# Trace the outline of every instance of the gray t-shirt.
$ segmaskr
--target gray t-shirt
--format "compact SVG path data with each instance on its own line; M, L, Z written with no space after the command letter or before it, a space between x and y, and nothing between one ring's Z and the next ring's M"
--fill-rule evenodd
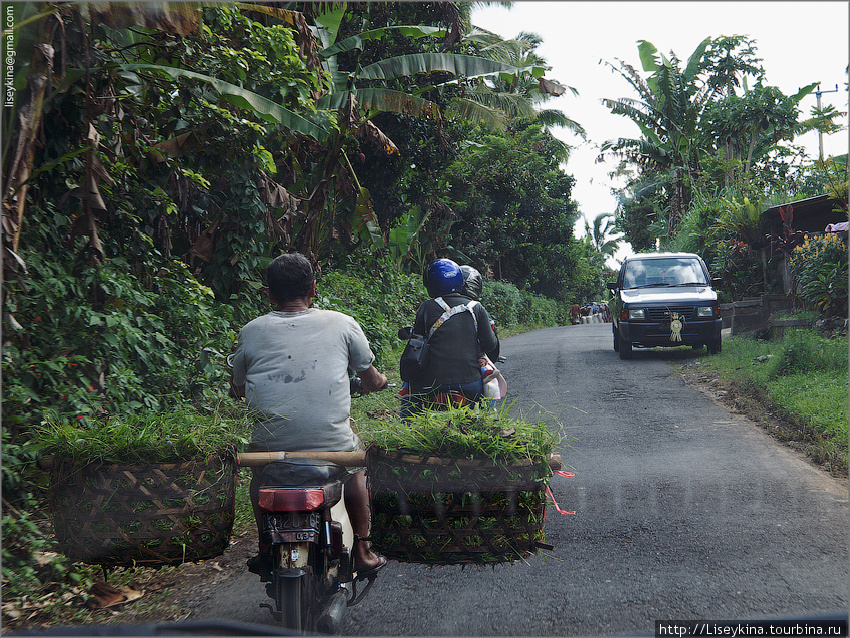
M311 308L305 311L293 313L273 311L246 324L240 331L233 363L233 383L237 386L245 384L245 399L248 405L259 410L266 417L256 424L249 451L349 451L357 448L360 443L349 422L350 410L349 368L355 371L364 371L371 366L374 356L360 326L353 318L338 312Z

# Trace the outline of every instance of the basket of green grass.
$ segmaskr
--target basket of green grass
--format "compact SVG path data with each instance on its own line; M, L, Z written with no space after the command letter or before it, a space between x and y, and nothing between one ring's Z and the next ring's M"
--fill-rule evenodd
M61 551L73 560L107 566L166 566L220 556L229 545L234 519L237 466L235 460L236 447L244 440L243 425L217 415L208 416L186 411L173 413L76 420L53 416L44 421L45 452L53 456L50 496L54 530Z
M551 474L550 457L557 439L544 421L530 422L511 419L505 410L495 410L481 406L468 406L444 411L426 410L407 422L383 422L376 427L360 423L360 433L367 445L367 467L372 500L372 523L370 535L374 547L389 558L403 562L437 565L462 564L494 564L524 559L537 553L545 545L544 532L546 490Z

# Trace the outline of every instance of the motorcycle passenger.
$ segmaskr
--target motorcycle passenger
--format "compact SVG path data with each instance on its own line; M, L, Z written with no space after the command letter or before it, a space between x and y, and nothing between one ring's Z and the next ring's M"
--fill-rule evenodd
M504 397L506 389L506 384L499 370L495 367L494 360L479 350L479 364L482 376L482 381L484 385L484 394L490 398L490 406L495 407L497 399ZM460 268L464 278L464 284L460 294L479 302L483 291L483 278L478 270L471 266L461 264ZM491 317L490 322L491 328L498 338L495 321ZM496 351L490 354L498 360L500 346L497 346Z
M403 420L422 410L429 401L442 392L455 392L472 401L476 401L483 397L483 386L478 352L486 353L491 359L498 359L499 342L486 309L479 303L472 304L472 312L460 312L443 323L434 331L430 339L427 362L420 379L410 382L410 394L402 398L400 416ZM413 327L413 333L427 335L432 327L444 313L447 307L452 308L470 303L470 297L463 295L464 278L460 267L452 259L436 259L427 266L423 276L424 284L431 298L420 304ZM440 298L445 306L439 303Z
M276 309L251 321L240 330L233 362L232 381L235 394L245 398L246 403L259 411L264 418L256 423L248 450L252 452L279 451L360 451L364 446L350 424L349 368L355 371L365 392L379 391L387 385L387 378L373 366L374 356L359 324L351 317L339 312L309 307L316 290L312 267L304 255L293 253L279 256L267 267L268 297ZM356 538L368 538L371 514L365 472L362 468L345 482L344 501ZM372 552L366 541L358 541L353 546L354 567L360 578L368 577L384 566L388 559ZM249 493L259 531L262 514L258 504L260 468L256 468L250 485ZM260 546L258 556L248 561L249 570L259 573L268 569L269 548Z

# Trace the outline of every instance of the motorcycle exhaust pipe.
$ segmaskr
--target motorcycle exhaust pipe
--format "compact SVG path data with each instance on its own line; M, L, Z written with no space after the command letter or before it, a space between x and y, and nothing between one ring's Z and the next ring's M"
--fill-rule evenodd
M346 589L342 588L331 597L331 598L322 615L317 622L317 631L327 634L334 634L338 631L342 618L347 606Z

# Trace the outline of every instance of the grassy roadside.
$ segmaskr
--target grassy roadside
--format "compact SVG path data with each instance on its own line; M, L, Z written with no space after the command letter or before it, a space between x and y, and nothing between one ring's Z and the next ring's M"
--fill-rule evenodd
M769 433L790 446L802 451L824 469L838 475L846 475L848 468L848 339L846 334L835 338L825 338L810 330L793 330L780 339L771 341L736 338L724 340L722 354L689 360L671 356L672 361L683 375L698 379L703 383L710 382L721 391L724 399L758 423Z

